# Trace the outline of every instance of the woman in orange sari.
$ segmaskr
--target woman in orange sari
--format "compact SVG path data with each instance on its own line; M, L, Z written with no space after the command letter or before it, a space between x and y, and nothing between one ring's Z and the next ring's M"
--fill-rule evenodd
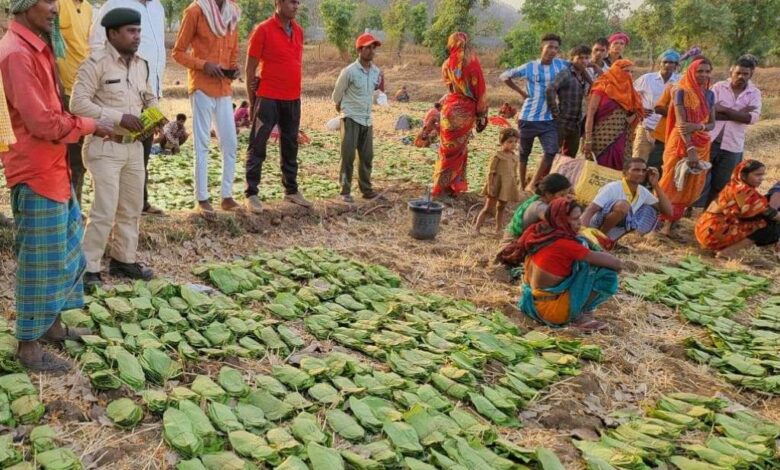
M710 137L709 132L715 125L714 94L709 90L712 65L708 59L702 57L692 62L683 77L673 90L673 97L667 116L666 130L667 134L663 160L663 175L660 186L672 203L674 213L670 217L662 216L663 224L660 232L669 236L673 223L681 218L686 208L692 205L699 197L705 183L706 172L710 167Z
M695 234L702 248L718 252L716 256L724 258L734 258L740 250L754 245L761 246L775 245L775 251L780 250L780 215L777 207L773 207L769 200L756 190L762 183L766 173L765 164L755 160L745 160L736 167L729 183L721 192L716 200L712 202L696 223Z
M443 100L441 112L439 159L436 165L433 177L434 183L432 195L454 196L469 189L466 177L466 170L468 154L468 142L472 129L476 123L478 132L482 131L487 124L487 106L485 98L486 86L480 62L469 44L467 34L460 32L451 34L448 40L449 57L442 65L442 75L449 92Z
M625 59L619 59L593 83L588 101L585 124L585 137L582 151L587 156L592 156L599 164L623 172L626 153L631 151L631 139L632 129L639 123L644 113L642 99L634 89L632 74L634 63Z

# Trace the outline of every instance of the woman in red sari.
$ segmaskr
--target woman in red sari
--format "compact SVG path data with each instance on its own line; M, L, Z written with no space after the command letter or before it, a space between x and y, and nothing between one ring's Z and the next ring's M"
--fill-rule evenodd
M755 160L745 160L735 168L730 182L710 205L697 221L695 229L695 235L702 248L715 251L718 257L733 258L743 249L754 245L761 246L775 245L776 250L780 249L778 242L780 238L780 216L777 210L764 195L760 194L757 189L762 183L766 173L765 165Z
M709 90L712 65L708 59L701 58L694 61L678 84L672 90L672 100L667 115L667 134L663 160L663 174L660 185L672 204L673 212L671 217L662 216L663 224L660 232L666 235L670 234L672 223L682 218L686 208L690 206L699 198L705 183L706 172L710 167L710 137L709 132L715 125L714 94Z
M478 132L482 131L487 123L487 106L485 98L486 86L480 62L469 44L467 34L460 32L451 34L448 40L449 57L442 65L442 75L449 92L443 100L441 113L439 159L435 167L433 178L434 182L432 195L437 196L443 195L452 196L468 190L466 171L468 152L468 142L472 129L476 122Z

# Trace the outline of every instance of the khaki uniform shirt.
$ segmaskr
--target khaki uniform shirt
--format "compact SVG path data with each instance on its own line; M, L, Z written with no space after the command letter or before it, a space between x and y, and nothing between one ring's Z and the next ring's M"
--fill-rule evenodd
M149 84L149 68L145 60L135 55L128 65L113 46L107 42L104 50L93 52L79 69L73 89L70 104L72 114L102 120L108 120L114 123L114 130L117 135L125 135L130 133L119 125L124 114L130 114L138 117L145 108L157 106L157 100Z

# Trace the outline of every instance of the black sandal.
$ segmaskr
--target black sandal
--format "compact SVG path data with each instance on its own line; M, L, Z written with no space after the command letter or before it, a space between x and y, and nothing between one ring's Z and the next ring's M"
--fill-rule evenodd
M39 360L28 361L21 357L18 358L19 362L27 369L32 372L53 373L63 373L69 371L71 368L71 364L67 361L55 355L48 352L43 352Z

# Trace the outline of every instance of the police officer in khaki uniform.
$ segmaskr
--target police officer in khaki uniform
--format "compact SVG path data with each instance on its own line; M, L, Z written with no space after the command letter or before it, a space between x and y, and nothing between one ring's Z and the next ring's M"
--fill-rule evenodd
M106 28L107 40L105 49L94 53L81 65L74 85L70 103L71 112L77 115L113 121L115 128L115 139L105 139L93 136L87 137L84 147L84 162L93 182L94 194L83 243L87 264L84 282L88 287L101 284L101 260L110 237L109 255L110 259L109 274L148 280L153 276L152 270L136 261L140 219L143 205L144 169L142 142L128 139L128 133L143 131L143 125L139 117L145 108L158 105L148 81L149 69L147 63L136 54L141 38L141 16L135 9L115 8L102 17L101 25Z

